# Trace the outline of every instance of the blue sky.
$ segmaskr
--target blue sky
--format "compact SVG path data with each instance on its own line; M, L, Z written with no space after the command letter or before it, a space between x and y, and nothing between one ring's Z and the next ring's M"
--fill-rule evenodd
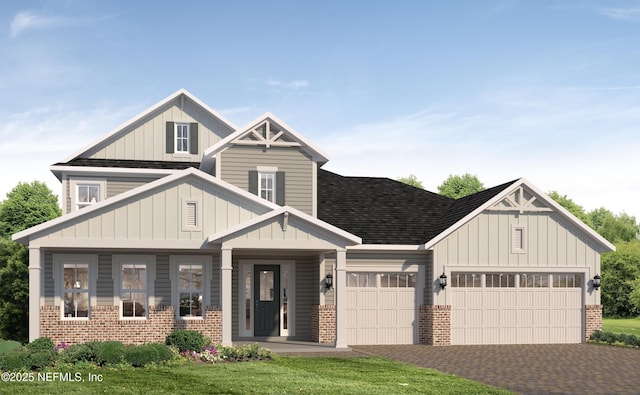
M488 187L524 176L544 191L558 190L589 210L601 206L640 217L640 96L640 1L315 1L105 1L45 0L0 3L0 186L0 199L20 181L43 180L59 195L61 187L48 168L180 88L185 88L240 127L266 111L271 111L331 157L325 168L345 175L400 177L413 173L432 191L451 174L474 173Z

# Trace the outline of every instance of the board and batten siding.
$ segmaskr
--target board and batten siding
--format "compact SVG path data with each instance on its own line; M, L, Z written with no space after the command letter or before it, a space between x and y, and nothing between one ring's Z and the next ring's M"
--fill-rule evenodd
M233 132L231 128L185 97L183 111L180 107L180 97L155 112L135 122L119 133L86 152L82 157L100 159L145 160L162 161L179 161L200 162L203 151L215 144ZM198 154L178 153L166 153L166 122L198 123Z
M219 175L221 179L248 191L249 187L248 175L249 171L254 171L260 166L277 167L278 171L285 173L285 204L313 216L313 179L315 175L313 171L313 163L311 157L298 147L289 148L275 147L267 148L257 147L233 146L220 153L220 164Z
M507 212L484 212L476 217L434 246L435 262L436 270L442 270L443 265L467 266L542 267L557 267L586 266L595 267L599 262L599 255L594 244L579 235L581 231L555 213L527 213L519 214ZM524 225L526 236L526 253L512 253L512 225Z
M159 189L155 189L106 207L105 210L97 210L78 221L52 229L43 239L93 239L101 241L108 240L188 240L199 242L216 233L265 213L268 209L248 200L242 199L236 195L214 185L202 182L196 177L182 178ZM182 199L195 199L199 200L201 227L196 230L186 230L182 228Z

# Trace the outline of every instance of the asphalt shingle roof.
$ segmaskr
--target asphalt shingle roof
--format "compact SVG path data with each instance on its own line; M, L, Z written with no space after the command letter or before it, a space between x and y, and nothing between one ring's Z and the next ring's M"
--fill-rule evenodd
M91 158L76 158L63 164L62 162L54 164L54 166L72 166L95 167L129 168L148 169L157 169L182 170L190 167L199 168L201 162L185 162L163 161L135 160L95 159Z
M452 199L393 180L386 178L358 177L345 177L319 168L318 173L318 218L362 238L364 244L396 244L415 245L427 242L501 192L514 181L497 186L458 200Z

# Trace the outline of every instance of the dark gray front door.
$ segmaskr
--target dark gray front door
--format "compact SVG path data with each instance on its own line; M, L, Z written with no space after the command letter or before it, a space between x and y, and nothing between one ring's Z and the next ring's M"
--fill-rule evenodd
M280 331L279 319L280 315L280 269L278 265L254 265L254 293L255 307L254 336L280 336Z

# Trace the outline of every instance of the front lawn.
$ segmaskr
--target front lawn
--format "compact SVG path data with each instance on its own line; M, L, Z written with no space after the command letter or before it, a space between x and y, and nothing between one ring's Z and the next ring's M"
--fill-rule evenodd
M0 382L0 393L43 394L82 394L105 393L132 394L179 394L212 393L238 394L255 393L265 394L274 393L329 394L337 393L362 394L438 393L509 394L509 392L457 377L377 357L347 358L312 358L276 356L274 361L210 364L190 364L170 367L129 368L121 370L99 368L68 370L50 368L49 372L72 372L68 377L76 378L76 372L83 382L38 381L38 373L34 372L34 382ZM100 375L101 381L88 381L89 373Z
M628 334L632 334L640 337L640 317L636 317L634 318L603 318L603 332L621 333Z

